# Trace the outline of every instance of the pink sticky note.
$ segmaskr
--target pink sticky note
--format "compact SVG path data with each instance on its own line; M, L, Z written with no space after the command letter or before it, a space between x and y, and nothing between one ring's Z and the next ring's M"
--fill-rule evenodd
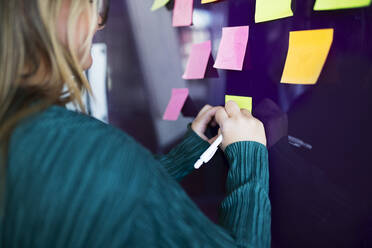
M192 46L185 72L183 76L183 79L203 79L205 75L208 63L211 53L211 42L210 40L205 42L194 44Z
M239 26L237 27L227 27L223 28L222 34L222 38L220 43L217 58L214 67L219 69L236 70L242 71L247 46L248 42L249 30L249 26Z
M193 0L175 0L173 12L173 25L174 27L185 26L189 26L192 24L193 6Z
M190 91L186 88L175 88L173 89L172 90L172 95L165 112L163 116L163 120L172 120L174 121L178 119L178 117L187 98Z

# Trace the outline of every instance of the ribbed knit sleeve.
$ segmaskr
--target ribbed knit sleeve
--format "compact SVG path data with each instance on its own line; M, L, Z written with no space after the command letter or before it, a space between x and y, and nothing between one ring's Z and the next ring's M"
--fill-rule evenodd
M230 167L226 184L227 196L222 203L220 207L220 224L232 233L238 245L245 247L270 247L271 235L270 236L271 220L271 209L268 192L269 188L268 156L266 147L261 144L254 142L238 142L230 145L226 148L225 152L230 164Z
M270 247L270 204L268 196L268 171L267 150L263 145L253 142L238 142L227 147L226 154L230 164L230 169L227 181L228 194L221 206L221 220L219 225L214 224L202 213L181 188L178 184L169 180L169 175L163 170L152 171L151 186L142 204L138 206L136 213L127 245L129 247L217 247L249 247L266 248Z
M166 155L155 155L155 157L163 166L170 175L175 179L179 181L180 180L187 175L194 169L193 165L199 158L204 151L208 149L209 143L201 138L192 130L190 125L188 125L188 129L186 134L183 140Z

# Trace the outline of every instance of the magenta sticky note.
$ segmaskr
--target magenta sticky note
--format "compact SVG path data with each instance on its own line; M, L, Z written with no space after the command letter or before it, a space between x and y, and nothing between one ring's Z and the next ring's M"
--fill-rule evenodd
M165 112L163 116L163 120L170 120L174 121L177 120L180 113L184 105L190 91L186 88L175 88L173 89L172 90L172 95Z
M183 76L183 79L203 79L205 76L206 71L211 52L212 47L211 46L211 42L210 40L205 42L194 44L192 45L191 50L187 64L186 69Z
M192 24L193 10L193 0L175 0L173 12L173 26L176 27L185 26L189 26Z
M243 65L247 47L249 34L249 26L240 26L236 27L227 27L223 28L222 33L222 38L220 43L216 61L214 65L215 68L222 69L233 70L237 70L241 71L243 69Z

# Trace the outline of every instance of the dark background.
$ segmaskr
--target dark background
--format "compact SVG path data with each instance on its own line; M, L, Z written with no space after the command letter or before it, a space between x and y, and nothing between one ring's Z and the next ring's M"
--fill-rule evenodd
M196 26L176 29L180 60L180 67L187 53L185 49L190 43L207 38L212 40L214 57L217 50L222 26L250 25L249 43L243 72L229 71L219 71L219 78L185 83L190 89L190 99L196 110L206 103L215 105L223 103L224 94L233 94L254 97L253 114L264 122L269 142L270 176L270 197L272 205L272 247L372 247L372 187L371 136L372 34L372 7L355 9L317 12L313 11L314 0L292 0L293 17L258 24L254 24L255 0L231 0L202 6L197 0L194 8L207 13L212 22L204 27ZM160 82L148 82L143 75L149 75L143 64L143 55L139 52L142 48L136 38L138 20L133 20L133 5L141 0L113 1L107 28L97 35L96 42L105 42L108 47L109 80L108 93L109 118L110 123L126 131L154 153L166 152L180 137L165 145L161 145L157 125L161 125L150 105L154 94L148 84L157 84L162 87ZM316 85L310 86L279 84L288 48L289 31L305 30L334 27L334 41L324 68ZM223 155L219 153L208 165L193 173L181 183L190 196L211 219L217 222L218 204L223 198L227 165ZM312 149L298 148L288 144L288 134L312 145ZM171 4L167 10L151 13L148 8L143 10L142 16L169 15L169 27L171 23ZM164 51L164 57L145 57L155 63L166 61L171 52L167 47L161 47ZM169 99L169 86L163 86L165 102ZM154 29L159 33L165 26L157 25ZM152 0L147 0L145 6L151 6ZM148 33L148 43L154 34ZM189 38L196 35L200 38Z

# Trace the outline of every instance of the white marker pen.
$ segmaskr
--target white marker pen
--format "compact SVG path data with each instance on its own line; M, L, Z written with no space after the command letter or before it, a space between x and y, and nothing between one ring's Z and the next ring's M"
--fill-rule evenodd
M203 163L206 163L210 161L210 160L218 150L218 146L222 143L223 137L222 135L219 135L217 138L203 154L201 155L199 161L198 159L194 165L195 170L196 169L199 169Z

